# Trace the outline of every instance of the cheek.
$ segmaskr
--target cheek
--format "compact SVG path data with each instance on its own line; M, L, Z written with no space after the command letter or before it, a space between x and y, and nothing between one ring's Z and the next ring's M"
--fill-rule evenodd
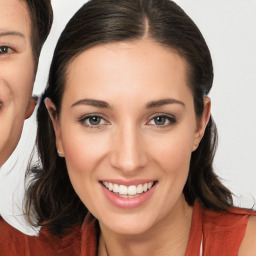
M89 187L94 184L97 179L97 168L102 165L102 160L106 154L107 149L107 145L106 136L98 134L89 134L85 132L83 127L79 127L80 125L69 124L63 119L63 123L61 132L63 149L65 153L65 157L68 171L71 181L75 189L79 195L84 194L83 192ZM85 183L88 186L84 186Z
M63 148L65 155L66 163L70 180L74 189L84 204L89 209L94 212L95 207L97 207L94 202L98 202L100 199L95 191L97 191L98 185L98 171L104 162L104 158L106 150L106 144L103 139L101 140L99 135L96 141L94 136L89 136L82 132L79 133L76 131L73 132L72 129L68 129L62 132L62 138L66 138L62 141L63 143ZM76 136L69 136L72 134L76 134ZM106 169L106 166L103 166L104 170Z
M28 53L18 57L14 60L10 60L7 62L2 64L0 74L0 79L3 79L9 86L12 92L15 106L17 113L25 112L29 100L32 93L35 75L34 72L34 63L32 53ZM24 116L20 117L24 119Z
M8 156L12 153L18 142L21 134L24 121L25 117L26 110L29 102L32 91L34 79L34 67L32 55L23 56L14 60L15 59L10 59L3 61L1 58L1 62L0 77L1 83L4 83L5 90L1 92L1 97L6 97L4 100L6 104L1 114L1 121L5 124L0 126L0 133L5 139L0 139L0 150L3 149L4 154ZM6 90L7 95L3 95ZM1 150L0 155L3 154Z
M19 73L17 73L16 80L17 86L18 84L19 91L16 92L20 94L23 99L23 104L27 104L30 97L32 93L35 76L34 71L34 62L32 56L29 56L25 59L27 59L27 63L25 66L23 62L23 67L19 69Z
M62 137L63 147L65 154L66 161L73 167L72 170L83 173L84 172L88 172L93 169L102 158L106 149L106 143L99 138L99 135L96 141L93 136L87 136L83 133L79 135L79 133L71 132L71 129L67 129L67 133L62 131ZM76 137L71 135L76 134Z
M188 168L190 161L191 154L193 142L193 133L189 132L182 132L174 133L166 137L161 141L158 140L157 146L157 150L152 148L155 153L154 154L157 160L167 174L173 172L179 172L179 170Z
M185 127L182 129L178 129L161 140L158 140L158 144L154 143L156 145L158 145L157 150L152 148L152 152L154 152L156 166L160 167L162 176L160 176L162 183L163 194L167 195L167 198L163 198L163 201L166 200L170 202L175 202L177 198L181 195L188 176L189 169L190 163L193 140L193 132ZM168 207L171 207L171 203Z

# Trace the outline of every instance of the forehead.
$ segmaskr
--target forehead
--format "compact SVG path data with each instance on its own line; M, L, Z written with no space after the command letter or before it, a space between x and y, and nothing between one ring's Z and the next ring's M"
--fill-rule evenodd
M18 32L24 34L25 38L30 36L30 23L31 25L30 17L26 2L21 0L0 0L0 32L4 32L13 31Z
M81 93L81 91L90 96L91 93L100 95L102 91L111 92L110 94L122 92L134 94L142 93L145 95L154 94L159 94L159 97L166 93L166 91L174 91L179 99L179 93L190 92L187 80L187 63L180 55L168 48L161 45L154 41L144 39L131 42L111 43L96 46L89 49L80 54L71 64L68 69L65 91L70 89L74 92ZM145 94L145 88L148 92Z

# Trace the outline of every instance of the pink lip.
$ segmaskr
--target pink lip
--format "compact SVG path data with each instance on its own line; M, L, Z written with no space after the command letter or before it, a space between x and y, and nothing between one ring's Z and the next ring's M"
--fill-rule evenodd
M156 184L149 190L146 192L142 193L139 195L135 197L131 198L124 198L117 195L110 191L101 183L100 183L104 194L109 201L115 206L119 208L123 208L130 209L138 207L142 205L148 200L150 199L153 194L155 190ZM114 182L112 182L118 184L120 183ZM134 185L135 185L135 183L131 183ZM124 184L122 181L121 184ZM137 183L140 184L144 184L142 183Z

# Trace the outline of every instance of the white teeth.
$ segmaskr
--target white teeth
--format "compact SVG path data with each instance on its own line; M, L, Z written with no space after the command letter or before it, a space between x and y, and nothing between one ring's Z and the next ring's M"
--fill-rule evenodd
M146 183L137 185L138 186L134 185L129 186L114 184L110 182L103 182L104 186L109 190L119 194L121 196L127 198L131 198L137 196L142 193L147 191L152 188L153 184L153 182Z
M141 184L137 186L137 193L139 193L139 194L143 192L143 185Z
M136 195L137 194L137 190L135 185L130 186L128 187L128 191L127 194L130 195Z
M147 184L148 191L153 185L153 182L151 182Z
M110 191L113 191L113 184L111 183L109 183L108 186L107 186Z
M123 195L127 195L128 190L127 186L121 185L119 187L119 194Z
M113 192L118 193L119 191L119 186L116 184L114 184L113 187Z

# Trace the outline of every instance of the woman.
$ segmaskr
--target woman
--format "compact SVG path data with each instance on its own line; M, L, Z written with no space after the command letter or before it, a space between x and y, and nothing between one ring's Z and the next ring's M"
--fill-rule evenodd
M110 0L106 1L92 0L83 6L70 21L64 30L56 47L51 67L48 86L42 98L38 112L38 143L39 154L42 164L42 170L36 170L36 177L28 191L27 211L33 210L35 225L46 225L52 234L63 235L66 231L83 223L81 231L81 255L199 255L200 251L204 255L249 255L255 251L256 227L255 213L233 208L231 192L223 186L213 171L212 165L216 144L216 129L210 113L211 101L207 96L212 86L213 72L211 57L207 46L200 32L194 23L175 3L165 0Z

